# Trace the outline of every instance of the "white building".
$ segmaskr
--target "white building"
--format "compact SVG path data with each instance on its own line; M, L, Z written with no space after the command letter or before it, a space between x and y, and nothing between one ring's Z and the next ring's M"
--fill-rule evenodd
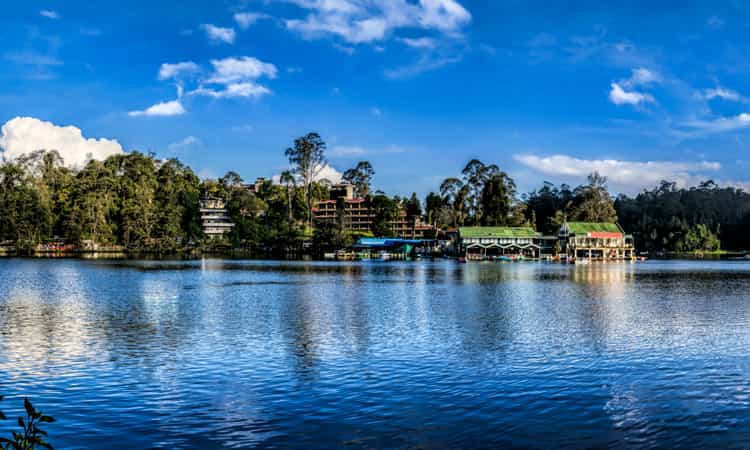
M218 237L222 236L231 230L235 226L228 214L226 207L226 202L222 199L214 197L201 198L200 209L201 222L204 233L209 237Z

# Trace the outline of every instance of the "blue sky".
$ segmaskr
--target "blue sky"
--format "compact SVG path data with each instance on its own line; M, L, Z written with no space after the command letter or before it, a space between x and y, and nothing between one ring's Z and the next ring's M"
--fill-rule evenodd
M74 161L83 152L106 155L118 149L152 151L161 157L177 156L206 178L236 169L247 180L279 173L287 164L282 152L298 135L317 130L328 143L331 167L340 172L366 158L376 167L376 187L395 194L426 193L446 177L458 174L470 157L497 164L515 178L521 192L538 187L545 180L578 184L594 168L608 175L613 191L633 193L665 177L689 184L710 178L725 184L748 186L750 111L750 41L750 7L744 3L698 2L629 2L616 6L595 2L567 2L431 0L97 1L10 2L0 20L0 123L6 123L0 143L7 157L33 146L61 146Z

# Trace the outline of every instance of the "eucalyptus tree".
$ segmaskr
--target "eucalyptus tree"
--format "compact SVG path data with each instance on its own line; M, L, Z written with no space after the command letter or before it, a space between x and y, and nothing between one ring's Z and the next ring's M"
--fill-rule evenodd
M574 208L571 215L574 220L588 222L601 222L614 223L617 219L617 215L615 210L613 201L607 189L607 178L601 175L597 172L593 172L588 177L588 183L575 189L574 194Z
M312 132L304 136L295 139L294 146L286 149L285 154L288 158L289 162L292 167L292 173L298 177L301 183L306 203L308 226L312 227L312 210L313 202L311 186L323 169L327 164L327 160L325 156L326 145L318 133Z
M521 212L515 208L516 188L515 182L504 172L497 172L484 182L480 200L480 206L483 212L481 219L481 224L486 226L515 225L519 222L514 216L514 212Z
M496 174L500 172L499 167L494 164L487 165L477 159L473 159L467 163L462 172L463 182L468 190L468 207L467 214L473 223L480 223L483 212L482 209L483 205L481 200L486 183Z
M344 172L343 176L343 180L354 185L357 196L362 198L367 197L370 193L372 179L375 174L375 172L369 161L360 161L355 167Z
M296 188L296 181L294 176L291 171L288 170L281 173L279 181L281 185L286 188L287 199L286 200L288 208L288 218L289 226L291 227L294 220L293 215L293 198L294 192Z

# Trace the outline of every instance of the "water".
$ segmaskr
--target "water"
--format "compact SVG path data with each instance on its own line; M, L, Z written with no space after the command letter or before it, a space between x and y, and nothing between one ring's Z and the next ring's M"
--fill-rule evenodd
M47 428L57 448L379 448L616 447L748 447L750 443L750 264L738 262L657 262L579 266L534 263L461 265L450 261L407 263L280 263L212 260L179 262L0 259L0 393L7 396L1 407L9 415L19 415L22 395L59 420ZM0 432L14 425L11 420L0 423Z

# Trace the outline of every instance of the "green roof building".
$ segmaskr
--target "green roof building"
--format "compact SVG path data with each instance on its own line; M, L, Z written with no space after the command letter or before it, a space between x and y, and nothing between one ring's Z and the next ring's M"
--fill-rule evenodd
M480 260L504 257L517 257L521 256L535 258L539 257L541 233L536 232L532 227L460 227L459 232L459 254L471 260Z
M562 244L562 249L569 259L576 260L584 259L591 260L619 260L635 258L632 236L626 235L622 228L616 223L578 222L565 222L561 228L558 236Z

